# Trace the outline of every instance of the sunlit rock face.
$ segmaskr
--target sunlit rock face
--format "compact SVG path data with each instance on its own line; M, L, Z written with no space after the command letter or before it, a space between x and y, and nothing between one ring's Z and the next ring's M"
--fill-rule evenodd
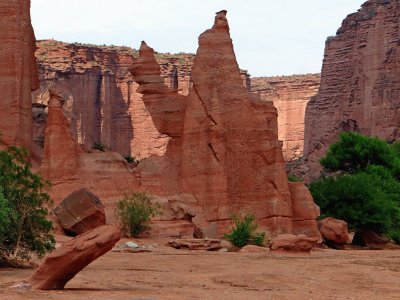
M393 0L372 0L364 3L358 12L348 15L343 22L336 36L327 38L321 77L321 84L318 94L308 103L305 119L305 166L301 171L305 176L309 180L319 176L320 170L319 160L325 153L328 146L337 140L338 134L342 131L355 131L372 136L377 136L388 141L399 140L400 110L400 35L399 31L400 21L400 2Z
M31 91L39 87L38 75L35 57L34 58L35 46L35 38L30 19L30 0L0 0L0 7L0 86L2 108L0 112L0 137L1 141L8 145L16 144L23 145L31 150L32 128Z
M171 139L167 147L166 155L158 160L138 165L140 178L153 189L164 195L174 193L193 194L202 213L201 220L195 220L208 236L217 235L226 230L232 216L240 212L250 212L255 215L260 225L270 234L293 231L294 214L291 191L288 185L281 145L278 138L277 112L272 102L262 101L258 95L250 93L244 85L234 52L225 10L216 14L214 26L199 36L199 46L192 69L190 86L188 96L180 95L166 86L160 76L160 69L154 57L154 51L144 41L141 46L139 58L135 60L130 70L133 76L133 80L139 84L138 91L159 132L168 135ZM311 200L311 204L315 206L311 218L300 213L296 218L310 221L312 234L319 235L316 227L315 218L319 214L319 210L312 201L312 197L303 193L299 198ZM154 172L158 174L156 185L152 179Z
M262 100L268 101L272 101L278 112L278 139L282 141L282 149L285 161L291 161L301 158L303 154L304 138L304 119L306 106L312 97L316 95L320 82L320 74L308 74L306 75L280 76L274 77L257 77L251 78L251 91L260 95Z

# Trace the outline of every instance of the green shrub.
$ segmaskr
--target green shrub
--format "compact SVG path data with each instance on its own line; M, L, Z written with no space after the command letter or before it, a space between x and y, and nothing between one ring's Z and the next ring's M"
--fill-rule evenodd
M256 232L258 227L257 224L254 223L255 219L254 215L250 214L246 214L243 218L236 216L233 217L234 226L231 232L224 236L234 245L238 247L242 247L246 245L251 244L261 246L263 246L265 238L265 232L260 233Z
M138 161L135 157L133 157L130 155L126 156L124 158L128 163L132 163L137 164L139 163L139 159Z
M129 234L134 237L139 236L143 232L149 229L149 223L152 217L162 214L162 210L160 205L152 202L152 198L149 193L142 192L138 192L130 195L126 195L123 199L118 202L116 208L116 216L120 221L123 231L127 234Z
M42 179L39 175L32 173L29 162L28 153L25 149L13 146L5 150L0 150L0 249L0 261L19 261L30 260L32 253L42 257L45 253L54 249L55 242L53 237L50 232L52 228L52 223L47 220L48 210L52 203L49 196L45 191L49 187L49 183Z
M103 145L105 144L99 143L94 143L92 147L92 149L94 149L98 150L102 152L105 152L107 150L107 146Z
M301 182L303 181L302 178L298 177L297 176L293 174L289 174L288 177L288 181L291 182Z

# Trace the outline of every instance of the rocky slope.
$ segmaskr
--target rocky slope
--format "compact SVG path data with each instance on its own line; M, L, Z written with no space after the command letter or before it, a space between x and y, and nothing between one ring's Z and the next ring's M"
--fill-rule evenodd
M0 0L0 41L1 45L0 50L0 87L2 108L0 112L0 123L1 141L8 145L15 144L23 145L32 150L31 139L32 141L32 119L30 95L32 90L37 89L39 85L36 62L34 55L36 49L35 44L35 38L30 19L30 0Z
M396 0L371 0L364 3L359 11L348 16L343 22L336 36L327 38L321 78L321 86L317 96L310 101L306 109L305 128L305 167L301 170L307 179L316 178L320 172L319 160L325 153L328 146L337 139L338 133L350 130L373 136L378 136L388 141L399 140L400 109L400 2Z
M285 161L289 161L300 158L303 154L304 134L304 117L307 104L311 98L317 93L320 82L320 74L308 74L306 75L280 76L274 77L257 77L251 78L251 91L260 95L262 100L272 101L278 112L278 138L283 142L282 149Z
M152 157L139 164L138 171L143 184L150 190L164 195L183 194L193 195L198 206L193 221L209 236L215 236L226 230L232 215L241 212L250 212L254 214L262 228L270 235L282 232L306 233L310 235L318 235L315 219L320 212L302 183L288 184L281 147L278 137L277 112L271 101L262 101L258 95L250 93L244 85L234 52L225 10L216 15L214 26L200 35L198 49L191 72L191 81L188 96L181 95L169 88L160 76L160 69L154 57L154 51L143 42L141 46L139 58L135 60L130 70L133 76L133 80L139 84L138 92L143 94L143 101L153 120L158 131L171 137L165 156L156 159ZM158 175L154 181L154 174Z

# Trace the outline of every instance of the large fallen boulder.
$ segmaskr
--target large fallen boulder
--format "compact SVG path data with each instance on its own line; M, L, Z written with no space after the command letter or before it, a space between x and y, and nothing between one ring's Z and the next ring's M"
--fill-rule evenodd
M348 225L345 221L332 218L328 217L318 222L318 227L321 234L324 239L325 243L329 246L336 249L343 249L345 244L349 243L349 238Z
M174 248L179 249L185 248L191 250L204 250L213 251L218 250L222 248L221 244L221 240L217 239L177 239L169 241L170 246Z
M74 238L66 243L46 257L45 261L27 281L35 289L48 290L59 289L63 289L66 284L79 272L96 259L111 250L115 244L120 240L121 232L119 228L111 225L105 225L87 232Z
M306 252L310 253L312 248L317 245L318 238L314 237L307 237L304 235L282 234L276 237L270 241L270 247L271 251L298 252Z
M74 192L68 196L55 208L54 212L58 218L62 227L69 233L77 234L81 234L95 228L106 224L106 219L104 210L104 206L98 197L85 188L84 188Z

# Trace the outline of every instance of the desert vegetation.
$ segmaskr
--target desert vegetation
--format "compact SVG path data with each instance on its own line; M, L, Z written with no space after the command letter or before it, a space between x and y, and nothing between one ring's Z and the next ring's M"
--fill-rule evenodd
M247 214L243 217L235 216L232 218L234 225L230 233L226 234L225 233L225 237L234 245L238 247L243 247L250 244L252 245L263 246L265 242L265 232L257 232L258 225L255 222L255 216L251 214Z
M154 203L151 195L145 192L136 192L136 193L125 195L124 199L120 200L117 204L115 213L120 222L120 224L125 234L129 235L133 237L138 237L142 233L150 228L149 221L150 223L151 218L162 214L162 208L158 203Z
M52 202L45 190L51 185L40 176L32 172L27 150L23 148L14 146L4 150L0 150L0 264L8 264L15 265L29 260L32 255L42 256L47 252L53 250L55 243L54 238L51 234L52 224L47 218Z
M310 190L316 202L321 208L321 218L329 216L345 220L353 230L360 231L371 230L400 242L400 159L399 144L390 144L377 138L364 136L353 132L344 132L340 134L339 141L331 145L325 157L320 160L325 171L324 176L310 184Z

